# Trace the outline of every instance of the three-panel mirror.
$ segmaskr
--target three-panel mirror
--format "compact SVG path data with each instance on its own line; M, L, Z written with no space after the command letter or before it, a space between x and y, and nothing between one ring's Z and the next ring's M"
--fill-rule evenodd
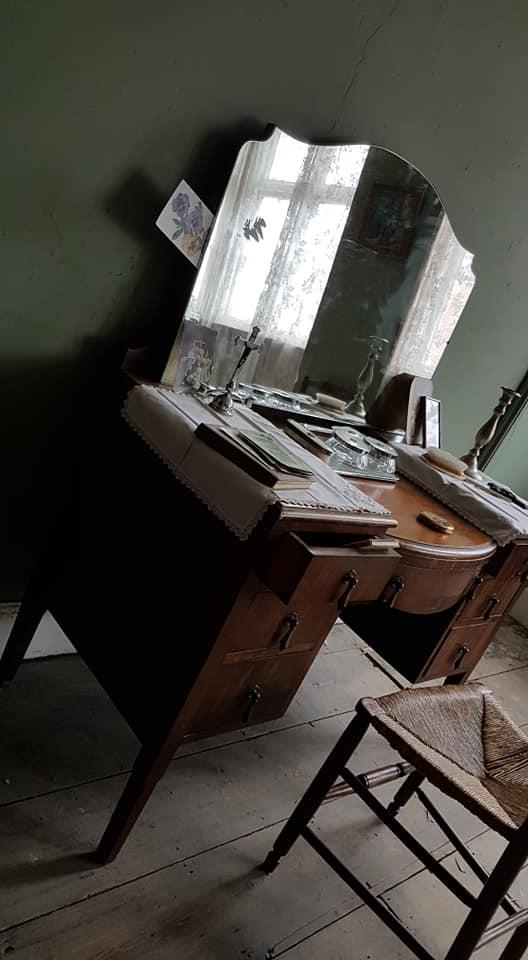
M382 378L405 372L431 378L473 287L472 256L457 241L435 189L414 166L386 149L367 145L322 146L301 142L275 128L267 140L248 142L241 148L213 227L184 317L203 328L203 348L212 384L225 384L241 351L234 343L238 335L246 337L255 324L261 329L262 349L250 357L242 379L271 387L308 392L318 389L340 396L351 396L367 353L368 337L375 335L388 340L372 390L371 400ZM164 382L174 382L182 350L181 333L163 375Z

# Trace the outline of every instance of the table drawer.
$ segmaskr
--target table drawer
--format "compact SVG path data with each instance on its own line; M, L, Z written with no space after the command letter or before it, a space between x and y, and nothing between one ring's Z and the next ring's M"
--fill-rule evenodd
M497 627L497 620L492 620L467 626L455 627L450 630L434 652L431 658L418 678L417 682L435 679L458 673L469 673L476 665L485 651Z
M217 733L231 729L239 729L245 726L278 718L284 713L302 681L313 659L311 654L293 654L286 657L279 656L258 662L245 662L233 663L225 660L216 671L214 684L208 684L186 722L185 739L204 736L211 732Z
M514 543L503 549L498 551L491 563L491 573L499 579L504 580L513 577L518 577L525 582L528 578L528 545ZM497 569L493 569L496 565Z
M299 534L289 533L277 541L259 569L259 574L263 581L286 603L312 602L317 599L325 603L335 603L338 607L345 602L369 602L377 599L399 561L399 554L393 549L364 552L352 547L328 546L310 543Z
M464 595L482 564L482 561L459 561L437 560L433 563L424 558L421 563L419 557L402 559L398 565L393 576L388 582L380 598L382 602L395 609L415 614L431 614L445 610L454 605Z
M251 574L247 579L222 631L220 643L232 662L259 660L280 655L284 656L299 652L307 652L319 646L337 618L338 614L337 604L324 603L315 598L313 602L300 602L285 604L255 575Z
M503 615L513 601L517 593L521 591L525 585L524 581L518 576L514 576L506 580L499 578L481 577L477 576L468 593L466 601L459 614L458 621L462 623L476 619L486 620Z

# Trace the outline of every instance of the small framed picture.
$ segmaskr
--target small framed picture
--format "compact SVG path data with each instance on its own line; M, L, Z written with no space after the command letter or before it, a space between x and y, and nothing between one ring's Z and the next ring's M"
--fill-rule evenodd
M174 382L175 387L187 386L198 390L201 385L209 383L214 367L217 332L212 328L191 320L183 320L178 336L179 344L179 354Z
M414 238L415 227L425 191L397 185L389 185L375 182L366 200L365 211L358 238L360 244L371 249L380 255L404 261L407 257Z
M441 448L441 401L428 396L422 396L422 415L424 447Z
M187 183L182 179L157 218L156 225L189 260L197 267L200 261L207 236L213 220L213 216L211 212Z

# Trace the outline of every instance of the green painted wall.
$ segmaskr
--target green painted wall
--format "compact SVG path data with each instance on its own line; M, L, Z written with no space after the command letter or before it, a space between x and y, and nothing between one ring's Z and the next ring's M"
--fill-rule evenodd
M521 496L528 499L528 407L525 407L486 468L487 472L497 480L510 486Z
M233 156L233 145L271 120L302 138L372 142L392 149L411 160L437 185L459 238L477 253L478 286L439 370L437 393L444 399L446 445L460 452L495 400L500 382L516 384L526 368L525 304L528 300L526 179L528 76L525 42L528 8L516 0L437 0L197 0L189 4L136 0L82 3L77 0L4 0L1 11L2 199L0 206L3 465L3 596L13 598L22 588L43 523L51 511L46 482L61 495L68 471L58 458L88 399L118 363L122 347L159 319L176 319L179 294L193 271L157 232L153 222L164 199L180 177L185 174L213 205Z

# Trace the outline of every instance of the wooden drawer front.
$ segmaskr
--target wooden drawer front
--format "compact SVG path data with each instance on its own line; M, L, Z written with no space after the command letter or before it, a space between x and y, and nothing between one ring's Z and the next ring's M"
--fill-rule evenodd
M259 573L263 581L286 603L300 604L319 600L325 603L339 603L346 594L346 587L352 585L348 593L348 602L368 602L376 600L399 561L399 555L394 549L367 553L348 547L335 547L315 546L308 543L298 534L289 533L279 540L270 554L264 561Z
M524 581L518 576L514 576L505 581L499 577L495 579L490 577L476 578L474 585L470 590L466 601L457 620L462 623L476 619L486 620L502 616L515 598L516 594L522 590L525 585Z
M286 657L279 656L259 662L223 663L216 672L214 684L208 684L203 696L199 700L187 723L185 738L203 736L211 732L217 733L231 729L236 729L277 718L284 713L303 679L313 659L313 655L296 654Z
M514 544L502 550L497 551L495 562L500 565L498 569L493 569L494 565L493 560L490 565L492 574L499 579L504 580L513 577L521 578L526 582L528 575L528 545L520 544Z
M249 575L222 631L221 645L231 663L247 660L256 660L302 652L307 652L320 645L338 616L337 606L320 602L295 604L285 604L254 575Z
M476 665L484 653L497 627L497 620L492 620L467 626L454 628L449 631L418 678L417 682L441 678L452 674L470 672Z
M430 614L445 610L460 600L472 582L483 561L436 561L434 565L420 565L402 560L387 584L380 598L383 603L402 611L420 614Z

